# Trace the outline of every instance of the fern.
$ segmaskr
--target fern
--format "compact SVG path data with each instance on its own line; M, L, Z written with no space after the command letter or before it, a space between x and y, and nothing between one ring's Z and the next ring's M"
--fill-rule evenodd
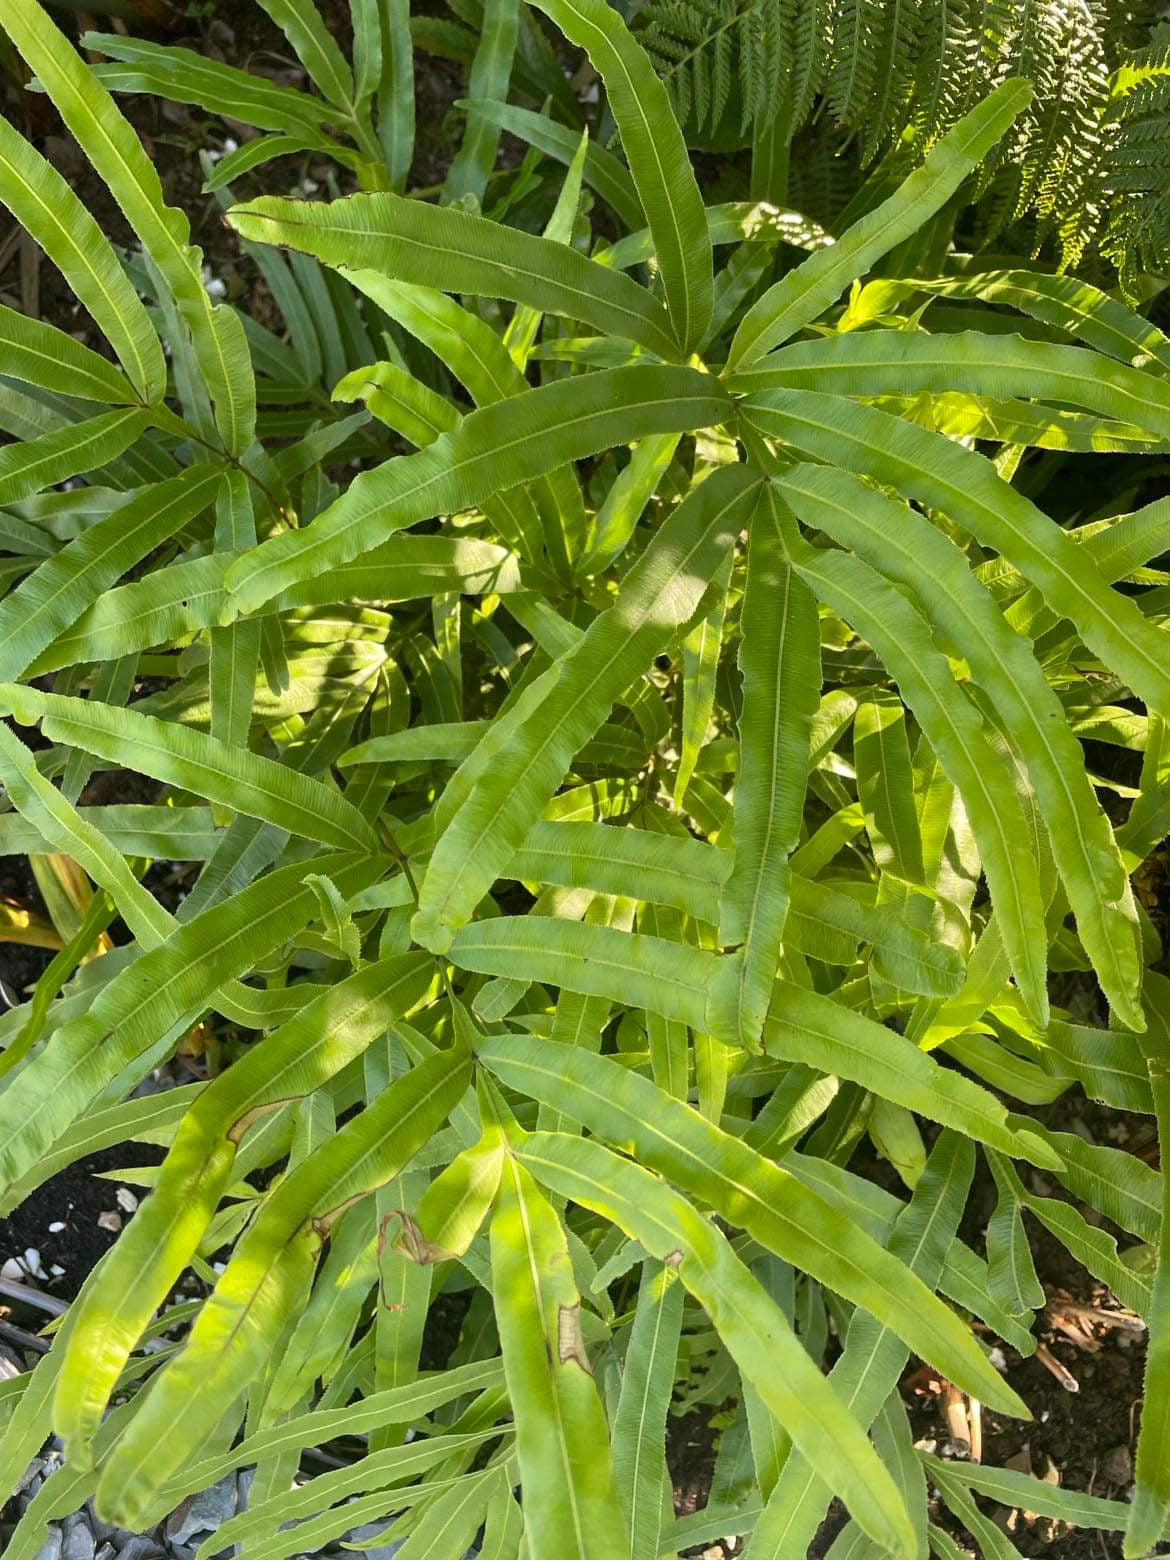
M1073 266L1091 246L1118 268L1128 292L1137 289L1137 272L1164 265L1170 250L1170 143L1166 46L1149 46L1151 15L1148 7L1072 0L808 0L648 0L639 34L671 93L676 111L700 138L771 127L778 121L791 139L822 104L842 135L827 139L822 121L814 155L834 155L850 139L859 145L863 165L886 153L918 157L997 83L1014 74L1030 81L1032 105L981 174L981 240L999 242L1012 224L1021 224L1008 244L1034 252L1049 245L1061 267Z
M776 45L783 46L783 36L777 24L779 0L660 0L640 34L640 40L670 88L678 117L701 126L716 127L725 114L733 85L738 85L740 129L757 120L769 124L775 110L782 54L777 56Z
M828 57L833 18L833 0L809 0L805 5L799 0L785 0L785 34L791 40L790 49L782 58L784 67L792 67L791 115L790 128L804 122L822 85Z
M892 0L888 6L877 6L876 26L880 40L874 87L867 102L859 105L866 113L870 125L865 137L867 152L872 154L881 143L886 125L890 123L900 106L906 102L914 77L915 49L920 27L920 0ZM842 117L851 118L855 115L845 111Z
M923 0L920 16L921 23L910 117L918 141L925 145L933 144L947 124L954 122L966 110L973 83L981 78L981 37L968 0Z
M1017 215L1032 210L1042 220L1061 217L1083 206L1085 190L1099 161L1101 120L1108 93L1108 74L1104 62L1104 42L1092 6L1084 0L1071 4L1033 4L1021 9L1021 24L1003 63L1008 73L1024 75L1034 86L1033 108L1007 155L1018 171Z
M1170 261L1170 43L1162 43L1134 57L1115 75L1112 98L1106 120L1109 144L1106 180L1114 200L1113 211L1101 241L1102 252L1117 266L1128 292L1138 291L1138 272L1164 269Z

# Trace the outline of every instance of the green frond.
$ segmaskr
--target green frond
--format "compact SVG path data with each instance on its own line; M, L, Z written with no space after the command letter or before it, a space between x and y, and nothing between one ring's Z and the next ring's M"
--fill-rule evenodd
M737 117L741 130L756 119L768 123L778 107L776 87L783 72L783 53L777 57L775 47L784 43L778 23L779 0L656 0L645 10L638 36L668 89L679 119L701 131L713 131L721 124L734 90L739 106Z
M825 0L647 0L637 32L671 93L677 111L697 138L759 135L772 124L787 143L813 118L817 127L808 147L788 154L789 196L822 219L847 201L830 196L828 181L847 182L839 168L830 176L827 164L855 143L863 166L893 151L900 166L923 154L1001 80L1018 75L1032 85L1032 104L978 177L978 239L1052 257L1064 269L1091 251L1118 268L1126 291L1134 291L1140 271L1163 267L1170 244L1170 151L1166 44L1148 44L1157 19L1151 6L1099 0Z
M1139 272L1163 269L1170 258L1170 42L1136 53L1116 71L1105 126L1107 141L1103 180L1112 199L1109 220L1101 241L1102 251L1117 267L1127 291L1136 291Z

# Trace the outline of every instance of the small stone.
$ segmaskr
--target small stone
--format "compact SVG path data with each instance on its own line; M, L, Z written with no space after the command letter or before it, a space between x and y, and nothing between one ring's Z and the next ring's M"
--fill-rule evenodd
M383 1518L358 1526L346 1535L345 1542L352 1543L370 1540L388 1534L390 1524ZM403 1547L407 1540L403 1539L371 1547L362 1547L359 1554L366 1560L391 1560Z
M112 1560L116 1553L113 1543L105 1541L97 1551L95 1556L95 1560Z
M86 1520L91 1530L99 1541L111 1540L117 1538L123 1531L115 1525L106 1522L97 1515L92 1499L86 1502Z
M24 1261L28 1274L36 1279L46 1277L42 1264L39 1250L35 1248L27 1248L24 1253Z
M114 1211L103 1211L98 1215L97 1222L98 1227L115 1233L120 1231L122 1226L121 1215Z
M1128 1484L1133 1478L1134 1465L1132 1455L1127 1445L1119 1444L1105 1453L1102 1464L1102 1474L1109 1484L1120 1487Z
M89 1528L82 1519L65 1534L62 1550L62 1560L95 1560L95 1538Z
M186 1509L181 1505L167 1522L166 1535L170 1543L182 1545L198 1533L215 1531L235 1514L237 1505L236 1480L232 1473L206 1490L194 1495Z
M63 1534L61 1529L55 1526L50 1526L45 1540L34 1560L62 1560Z
M47 1226L48 1232L53 1233L61 1233L66 1229L66 1225L64 1221L54 1221Z
M26 1272L22 1263L17 1258L7 1258L0 1266L0 1278L12 1281L19 1281L26 1277Z
M119 1552L119 1560L160 1560L164 1552L161 1546L149 1536L131 1535L126 1538Z
M115 1194L117 1203L125 1212L134 1213L139 1205L138 1199L134 1193L125 1187L119 1187Z
M32 1487L35 1483L39 1483L45 1467L45 1458L36 1458L30 1464L13 1493L20 1494Z

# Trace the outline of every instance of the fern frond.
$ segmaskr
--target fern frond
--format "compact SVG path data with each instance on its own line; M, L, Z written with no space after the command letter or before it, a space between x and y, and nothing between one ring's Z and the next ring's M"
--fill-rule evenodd
M1124 289L1135 292L1138 272L1164 267L1170 259L1170 43L1147 49L1131 58L1114 74L1112 99L1106 119L1108 143L1103 181L1114 198L1110 219L1100 243L1101 252L1118 268Z
M836 232L838 218L856 192L861 177L860 152L856 142L844 146L842 135L827 135L818 126L816 132L807 129L795 140L790 162L788 195L793 207L831 231Z
M871 158L904 121L915 77L915 69L923 20L921 0L891 0L886 7L877 67L875 89L868 113L865 134L866 155Z
M816 165L802 168L805 152L790 162L793 199L799 183L820 219L849 202L838 168L828 171L845 146L855 142L864 168L906 136L905 155L923 155L962 116L1010 75L1028 79L1034 95L1011 136L984 165L975 188L980 238L1034 253L1046 248L1063 269L1078 263L1090 248L1121 272L1123 289L1134 292L1138 271L1166 265L1170 242L1170 50L1164 38L1148 47L1151 29L1161 32L1154 0L647 0L638 32L671 92L678 114L700 132L731 129L733 111L745 136L780 123L791 140L823 101L841 135L818 132L810 152Z
M1041 221L1080 209L1099 161L1101 120L1108 93L1108 76L1104 62L1104 46L1093 7L1084 0L1069 5L1063 0L1034 1L1022 10L1024 21L1009 59L1009 73L1025 75L1035 83L1032 110L1009 154L1019 176L1017 216L1032 208Z
M785 0L785 9L788 19L788 33L791 39L792 99L792 122L795 127L804 122L822 85L829 62L834 19L831 0Z
M758 34L766 25L767 0L662 0L655 0L645 11L646 22L638 35L670 93L679 119L692 122L699 130L716 128L725 113L733 84L738 85L744 107L741 116L744 127L755 119L770 120Z
M835 117L843 122L851 122L871 101L874 93L885 18L883 0L839 0L834 15L833 63L825 88L827 102Z
M979 32L972 22L971 7L965 0L921 0L920 53L916 63L911 120L921 144L928 149L963 112L975 81L980 79L981 42Z

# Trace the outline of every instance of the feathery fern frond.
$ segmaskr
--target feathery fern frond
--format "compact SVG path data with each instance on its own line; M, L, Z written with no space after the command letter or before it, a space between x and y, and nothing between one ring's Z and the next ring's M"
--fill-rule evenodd
M899 163L921 155L996 84L1013 75L1025 77L1034 89L1031 106L981 174L979 233L986 243L1018 223L1012 246L1034 251L1050 245L1062 269L1075 264L1094 242L1133 292L1138 271L1161 265L1170 249L1170 133L1164 132L1170 95L1167 45L1148 46L1155 8L1110 0L785 0L647 0L638 33L670 91L678 115L700 136L745 134L780 123L791 140L823 104L843 137L816 135L817 153L836 156L849 141L857 144L863 166L893 148Z
M1102 252L1118 267L1125 290L1134 291L1137 271L1163 269L1170 261L1170 42L1163 42L1130 59L1116 74L1106 124L1110 136L1105 177L1115 199L1111 218L1101 241Z
M739 105L738 119L741 131L755 121L769 125L780 105L782 68L786 57L783 0L662 0L647 10L648 20L638 37L669 88L679 120L689 120L699 128L714 128L722 121L734 87Z
M1050 3L1024 8L1027 19L1006 62L1008 74L1024 74L1035 84L1032 112L1005 153L1005 160L1013 162L1018 174L1017 215L1031 209L1042 221L1080 209L1099 162L1103 111L1109 88L1103 41L1093 6L1084 0L1072 4Z
M971 15L971 7L962 0L921 0L921 27L919 53L915 66L911 120L918 138L923 145L932 145L948 124L954 122L968 107L973 83L981 78L981 41L979 31Z

